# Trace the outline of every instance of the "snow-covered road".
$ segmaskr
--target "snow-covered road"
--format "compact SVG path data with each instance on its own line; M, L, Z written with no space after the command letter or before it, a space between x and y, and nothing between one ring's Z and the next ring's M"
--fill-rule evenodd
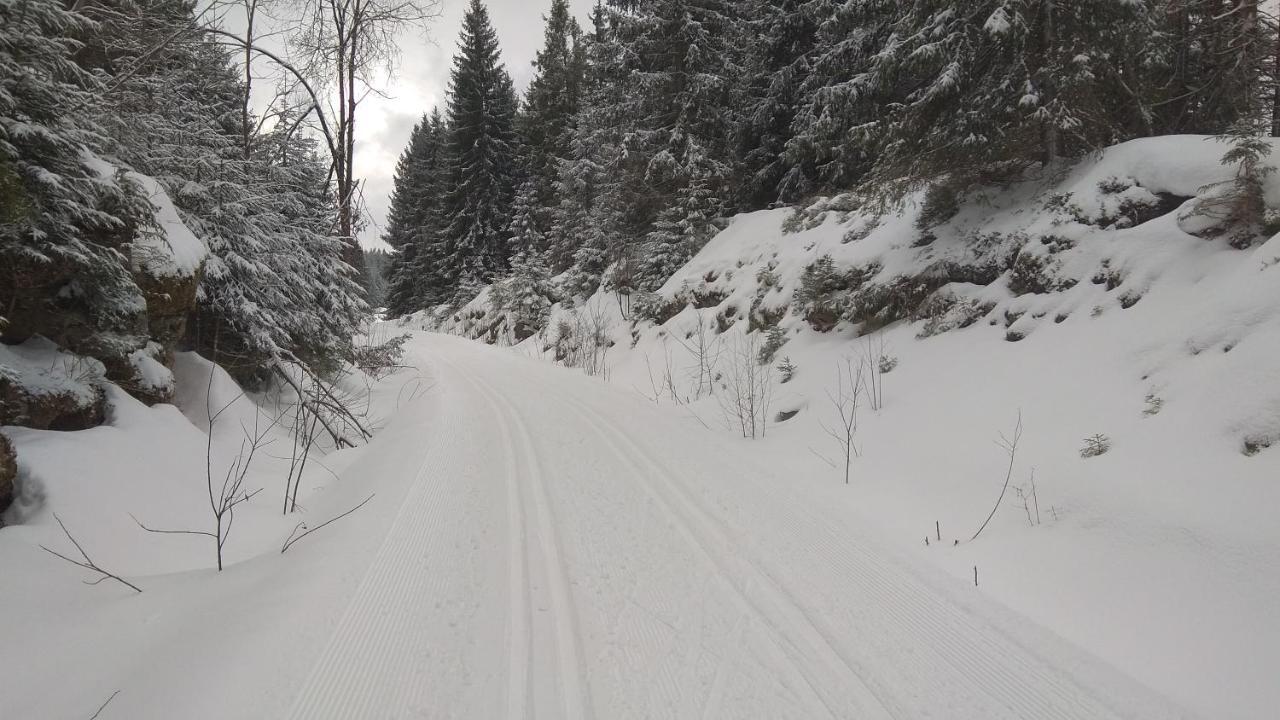
M923 567L802 492L785 474L785 457L770 465L743 451L742 441L717 434L600 381L451 336L418 335L410 345L409 360L429 368L436 386L400 415L437 418L405 449L401 471L407 483L384 538L296 693L289 718L975 718L1173 718L1187 715L1120 673L985 598L978 589ZM398 436L412 437L412 428L399 416L390 425Z

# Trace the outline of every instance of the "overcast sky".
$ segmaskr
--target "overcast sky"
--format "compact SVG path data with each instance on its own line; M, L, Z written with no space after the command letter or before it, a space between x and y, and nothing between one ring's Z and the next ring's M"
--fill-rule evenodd
M386 84L387 98L369 96L358 110L356 171L365 181L364 192L371 223L360 239L366 247L378 246L392 187L395 165L417 120L437 105L443 106L452 57L455 53L463 14L469 0L442 0L441 16L430 23L425 36L417 31L401 37L402 56L394 77ZM551 0L485 0L501 43L502 59L518 90L523 91L533 72L531 64L543 41L543 16L548 12ZM569 0L584 29L595 0Z

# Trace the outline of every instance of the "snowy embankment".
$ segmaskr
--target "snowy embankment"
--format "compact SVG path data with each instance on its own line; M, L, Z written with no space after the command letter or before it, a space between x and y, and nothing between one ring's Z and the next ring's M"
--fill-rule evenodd
M1280 579L1280 387L1280 237L1242 251L1230 247L1195 208L1234 172L1218 162L1225 147L1197 136L1127 142L1055 177L975 194L937 223L919 223L920 203L880 215L844 196L801 211L765 211L736 218L653 297L636 299L627 318L614 295L602 293L575 307L556 306L548 328L517 345L517 352L576 365L722 433L741 435L742 356L757 354L771 327L782 345L772 357L763 437L734 450L777 473L801 497L818 497L857 524L877 528L883 540L969 582L978 567L978 592L1208 717L1267 718L1280 703L1280 616L1274 610ZM884 369L882 398L862 391L848 487L844 480L839 407L842 368L856 373L867 357ZM484 296L432 326L502 344L513 339ZM990 524L972 540L1000 496L1010 458L996 440L1012 435L1020 413L1023 427L1007 492ZM830 255L832 283L805 270ZM1271 177L1268 205L1280 207L1280 185ZM795 367L790 382L775 368L784 362Z

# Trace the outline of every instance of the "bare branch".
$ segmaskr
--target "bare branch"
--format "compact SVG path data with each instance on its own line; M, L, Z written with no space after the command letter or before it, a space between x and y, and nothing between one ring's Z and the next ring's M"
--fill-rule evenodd
M82 556L83 561L78 561L55 551L43 545L38 546L43 550L67 562L87 570L97 573L102 576L96 581L85 584L96 585L105 580L109 579L124 585L139 593L143 592L139 587L110 572L103 569L95 563L91 559L77 540L72 535L58 515L54 512L54 517L68 539Z
M371 494L362 502L350 509L338 515L311 529L306 529L304 523L299 523L294 529L282 547L281 554L285 553L291 546L312 533L324 528L324 527L357 511L374 498L376 494ZM306 530L300 534L296 534L299 529Z

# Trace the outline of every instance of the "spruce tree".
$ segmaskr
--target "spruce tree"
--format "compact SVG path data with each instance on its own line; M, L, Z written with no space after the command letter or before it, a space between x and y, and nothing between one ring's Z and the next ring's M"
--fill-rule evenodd
M802 93L811 72L819 12L830 9L829 2L814 2L810 0L754 0L747 6L750 43L745 66L744 112L737 128L737 146L734 151L741 157L742 169L737 194L744 209L759 209L779 199L794 200L797 192L781 193L781 185L792 168L784 150L792 137L792 126L805 98Z
M782 171L778 197L794 202L814 193L838 191L856 185L879 158L879 146L886 107L903 102L902 84L887 72L876 76L876 58L885 49L905 9L895 0L813 0L793 10L789 23L799 32L814 27L813 48L773 79L785 90L788 77L804 75L798 86L795 112L782 159L777 164ZM791 52L803 52L803 39L800 45Z
M588 295L596 291L607 265L623 255L628 238L618 231L623 225L621 192L617 169L621 158L623 133L628 124L621 111L627 72L622 62L623 48L611 26L609 13L599 0L592 14L592 31L585 39L582 53L585 63L580 107L574 119L567 155L557 160L555 191L557 200L548 237L548 262L554 273L571 269L567 282L569 292Z
M314 142L293 130L300 112L283 105L274 109L282 119L270 133L257 132L257 118L242 116L242 88L225 49L205 36L183 31L196 23L192 6L178 1L142 8L124 0L100 7L104 29L82 53L109 74L125 68L113 82L113 91L94 108L112 141L113 159L155 178L168 192L184 222L210 248L193 323L188 324L188 343L248 383L264 378L278 359L299 359L318 368L334 367L349 350L352 333L365 308L356 272L340 261L342 240L336 236L338 217L326 189L327 167L316 155Z
M388 312L393 318L411 313L442 301L438 274L440 259L439 245L441 228L439 206L443 192L445 128L440 113L436 110L429 116L424 116L412 132L409 144L397 165L385 239L397 252L391 263L388 293Z
M1031 164L1096 149L1126 137L1140 101L1115 102L1127 94L1120 74L1135 37L1145 37L1153 31L1147 5L1109 0L1022 0L980 0L959 13L949 0L917 0L893 21L891 39L867 61L865 71L856 75L856 82L871 88L891 88L902 101L880 109L885 118L876 122L870 138L883 151L876 172L881 181L903 180L909 185L947 175L980 179L1007 175Z
M448 223L442 230L443 250L441 288L455 289L489 281L508 266L509 252L507 238L516 173L517 143L513 125L517 103L511 79L500 62L497 37L482 0L472 0L466 13L449 85L447 191L442 202Z
M550 209L556 204L555 187L558 160L568 156L574 117L578 110L582 89L584 69L581 30L571 13L567 0L552 0L550 12L545 21L544 44L533 63L536 73L529 86L519 124L525 155L525 175L533 195L535 214L531 217L539 233L546 233L550 223Z
M613 16L624 50L622 60L626 85L618 113L626 122L620 176L623 227L610 230L633 239L630 256L639 256L638 285L651 289L664 282L670 268L713 234L712 220L734 209L729 189L736 170L731 148L738 97L736 79L742 74L740 64L742 28L731 6L721 0L653 0L647 3L613 2L628 11Z
M75 351L93 355L102 349L119 356L145 343L145 301L129 270L128 245L138 225L149 220L151 208L136 190L108 165L97 160L91 151L102 151L99 129L85 115L102 91L101 82L72 59L81 46L75 36L88 37L101 31L100 25L52 0L0 1L0 162L0 263L5 269L0 284L0 338L22 340L36 332L73 343ZM64 323L61 327L48 326L53 321Z

